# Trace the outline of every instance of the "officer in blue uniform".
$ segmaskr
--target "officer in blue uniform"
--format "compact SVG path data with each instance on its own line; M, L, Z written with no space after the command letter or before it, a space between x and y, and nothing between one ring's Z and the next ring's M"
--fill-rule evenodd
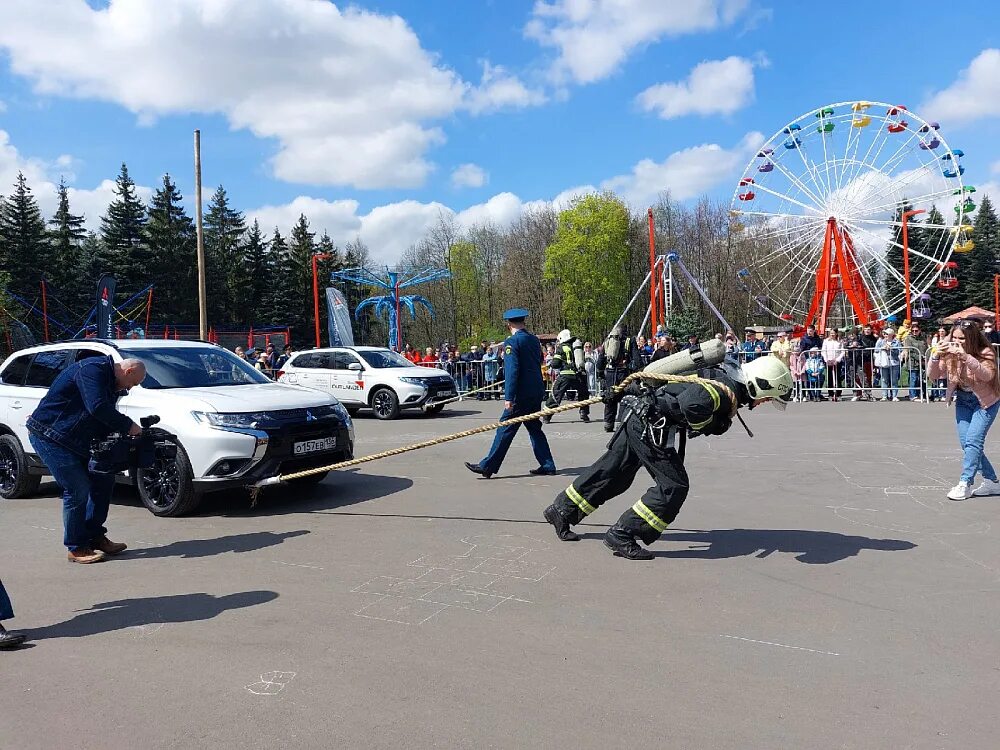
M528 309L514 308L506 311L503 316L511 332L503 347L503 364L505 376L504 389L505 407L500 417L501 421L540 411L545 394L545 386L541 370L543 358L542 348L538 338L525 330L525 320L529 314ZM471 471L488 479L498 472L520 424L498 428L489 454L477 464L466 462L465 466ZM541 420L537 419L525 423L533 450L540 467L529 471L535 475L551 475L557 473L547 440L543 432Z

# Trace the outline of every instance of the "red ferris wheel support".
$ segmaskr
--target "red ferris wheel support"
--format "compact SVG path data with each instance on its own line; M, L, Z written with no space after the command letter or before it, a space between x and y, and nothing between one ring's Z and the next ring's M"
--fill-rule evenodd
M816 285L805 325L815 325L819 331L825 333L827 319L838 294L843 293L851 304L858 319L862 325L873 323L875 316L874 306L858 267L856 253L849 232L838 224L834 217L830 217L827 221L819 267L816 273Z

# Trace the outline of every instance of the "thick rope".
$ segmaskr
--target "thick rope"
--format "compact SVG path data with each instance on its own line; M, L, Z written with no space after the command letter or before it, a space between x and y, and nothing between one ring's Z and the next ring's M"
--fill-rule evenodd
M551 409L545 408L534 413L480 426L456 433L409 445L329 465L263 479L250 487L252 502L255 503L259 492L263 487L313 475L346 468L397 455L492 431L504 426L525 423L545 416L549 416L602 402L603 396L596 396L583 401L564 404ZM711 386L725 393L731 404L730 417L734 416L738 408L738 400L730 388L721 382L692 375L676 375L641 372L630 374L618 385L614 386L615 391L620 392L636 379L653 380L670 383L695 383Z

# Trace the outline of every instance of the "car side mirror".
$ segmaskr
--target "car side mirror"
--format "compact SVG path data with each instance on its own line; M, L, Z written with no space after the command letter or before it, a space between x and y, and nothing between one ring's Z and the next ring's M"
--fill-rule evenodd
M362 371L363 369L362 364L355 362L349 364L347 369L351 371Z

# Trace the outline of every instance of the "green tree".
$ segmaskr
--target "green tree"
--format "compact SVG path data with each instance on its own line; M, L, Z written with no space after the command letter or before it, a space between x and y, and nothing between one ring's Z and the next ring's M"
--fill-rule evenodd
M268 262L268 244L261 231L259 223L255 220L247 232L242 248L243 254L241 265L242 279L235 290L236 306L233 322L248 327L262 320L260 306L271 280L270 270Z
M671 316L668 333L679 343L687 343L688 336L697 335L702 338L710 328L701 316L698 310L693 307L689 307L675 312Z
M589 336L608 330L628 302L628 245L630 218L628 209L620 199L608 192L598 195L588 195L574 200L570 207L560 212L554 240L546 248L544 278L558 287L562 300L561 308L563 321L572 331Z
M302 213L291 231L288 252L288 271L282 279L283 293L287 317L286 322L292 327L294 340L300 342L313 340L312 256L316 253L315 233L311 231L308 219Z
M290 263L288 255L288 247L277 226L269 243L267 255L267 284L261 298L260 310L258 318L258 322L264 325L279 325L288 323L283 280L290 274Z
M154 194L143 229L142 246L148 248L151 259L150 267L143 276L154 282L153 313L155 317L167 323L189 322L198 319L198 306L196 236L192 219L185 212L182 204L183 198L167 173L163 178L161 187Z
M36 200L23 174L19 172L11 195L0 202L0 267L9 274L8 289L16 294L33 297L39 283L39 267L45 269L44 260L47 256L45 225Z
M243 245L246 228L244 215L231 207L225 188L221 184L213 195L204 218L204 242L206 258L206 288L209 319L217 323L232 322L243 315L238 306L241 286L245 283Z
M68 188L62 179L57 188L58 205L55 213L48 223L48 233L49 277L67 305L72 309L84 310L89 304L90 279L85 275L81 247L87 235L83 216L72 213L70 208Z
M975 246L971 253L953 255L952 259L958 262L960 270L967 269L967 273L961 275L959 291L963 292L962 296L965 306L975 305L992 310L994 301L993 286L994 274L998 272L998 261L1000 261L1000 221L989 197L984 195L978 209L971 236Z
M151 280L152 252L143 244L143 229L146 217L146 209L137 194L135 184L128 172L126 164L122 163L114 191L115 198L109 205L106 213L101 219L101 231L102 248L97 259L102 271L115 273L120 291L127 294L137 292Z

